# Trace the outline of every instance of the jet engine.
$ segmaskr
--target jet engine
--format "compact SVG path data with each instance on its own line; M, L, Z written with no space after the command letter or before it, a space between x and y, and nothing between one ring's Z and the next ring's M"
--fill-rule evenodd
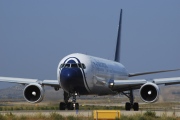
M152 83L148 83L144 84L142 87L141 85L140 92L140 96L143 101L146 102L152 103L157 101L159 97L159 88L156 84Z
M24 98L29 102L33 103L37 103L42 101L44 96L44 89L40 84L36 83L32 83L28 85L24 88Z

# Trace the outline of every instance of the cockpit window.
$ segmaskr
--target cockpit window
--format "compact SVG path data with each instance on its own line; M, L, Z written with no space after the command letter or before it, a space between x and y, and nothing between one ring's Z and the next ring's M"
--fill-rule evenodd
M60 68L80 68L85 69L86 67L84 66L86 65L82 63L78 64L74 63L70 64L71 63L65 63L67 64L62 64L61 63Z
M85 63L84 65L82 62L82 68L85 69L86 69Z
M65 64L61 64L60 67L61 68L63 68Z
M78 65L76 64L71 64L71 67L74 68L78 68Z
M80 64L78 64L79 68L82 68L82 65Z
M79 67L85 69L86 68L84 64L82 63L83 64L78 64Z
M70 66L70 64L65 64L64 67L69 68Z

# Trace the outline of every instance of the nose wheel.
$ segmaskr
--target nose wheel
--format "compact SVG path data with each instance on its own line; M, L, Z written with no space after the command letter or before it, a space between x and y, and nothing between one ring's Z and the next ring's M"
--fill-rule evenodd
M76 99L77 93L76 92L72 94L66 93L64 90L64 102L60 102L59 109L59 110L63 110L67 109L68 110L79 110L79 103L76 103ZM72 98L72 102L68 102L68 101L71 96Z

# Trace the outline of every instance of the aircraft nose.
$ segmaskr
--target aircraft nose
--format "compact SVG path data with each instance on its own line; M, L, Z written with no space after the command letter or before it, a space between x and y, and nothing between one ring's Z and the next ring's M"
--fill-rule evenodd
M77 83L76 79L78 79L78 75L76 71L72 69L67 69L69 68L61 70L60 79L61 85L64 90L68 92L73 92L74 90L74 85L75 87Z

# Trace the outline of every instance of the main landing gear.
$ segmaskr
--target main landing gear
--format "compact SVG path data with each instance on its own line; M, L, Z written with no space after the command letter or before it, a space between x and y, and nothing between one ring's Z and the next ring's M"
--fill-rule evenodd
M66 110L64 109L73 110L78 110L79 108L79 103L76 103L76 99L77 93L70 94L65 92L64 90L64 102L60 102L59 106L59 110ZM68 101L71 96L72 96L72 102L68 102Z
M135 109L134 110L134 111L138 111L139 109L139 105L136 101L135 103L134 100L133 92L131 89L128 93L122 92L124 95L128 97L130 102L126 102L125 105L125 109L126 111L130 111L131 108Z

